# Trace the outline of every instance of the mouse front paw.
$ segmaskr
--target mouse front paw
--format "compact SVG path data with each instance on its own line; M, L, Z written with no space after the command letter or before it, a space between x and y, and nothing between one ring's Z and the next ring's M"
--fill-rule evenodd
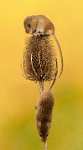
M44 32L42 32L38 31L40 32L36 32L35 31L34 36L40 36L44 35Z

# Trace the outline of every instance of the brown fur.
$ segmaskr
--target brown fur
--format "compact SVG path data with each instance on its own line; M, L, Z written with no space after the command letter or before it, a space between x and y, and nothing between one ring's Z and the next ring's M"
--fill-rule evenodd
M40 137L41 135L42 141L46 142L46 139L48 135L52 119L52 113L54 102L54 98L52 94L53 93L48 92L44 92L41 96L38 104L36 110L36 116L37 126L39 133Z
M24 21L24 26L27 33L31 33L36 35L37 34L50 35L54 34L54 26L50 20L46 17L42 15L33 16L35 15L27 17ZM30 24L30 27L28 27L28 24Z

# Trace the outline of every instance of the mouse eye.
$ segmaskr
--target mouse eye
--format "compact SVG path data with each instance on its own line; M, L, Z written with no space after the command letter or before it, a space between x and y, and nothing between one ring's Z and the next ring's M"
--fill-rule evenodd
M29 24L26 25L30 28L32 26Z
M42 134L40 134L40 137L42 137Z

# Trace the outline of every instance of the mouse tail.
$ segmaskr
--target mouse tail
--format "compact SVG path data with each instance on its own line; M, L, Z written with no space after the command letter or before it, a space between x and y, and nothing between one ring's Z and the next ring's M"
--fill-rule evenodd
M57 39L55 35L56 34L53 35L56 42L58 46L60 54L61 60L61 70L59 76L60 77L63 71L63 57L61 47L58 40Z
M58 72L58 66L57 59L55 59L55 64L56 62L55 67L55 72L53 81L48 91L52 91L51 90L55 83Z

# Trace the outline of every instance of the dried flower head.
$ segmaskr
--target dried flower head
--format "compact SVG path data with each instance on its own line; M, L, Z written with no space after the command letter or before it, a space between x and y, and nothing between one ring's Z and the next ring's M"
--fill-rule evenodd
M23 59L23 69L25 78L33 81L40 81L38 82L45 81L49 81L54 79L56 71L57 65L56 67L57 58L56 60L53 46L52 41L51 41L49 36L31 36L30 39L26 40L26 48L24 52Z

